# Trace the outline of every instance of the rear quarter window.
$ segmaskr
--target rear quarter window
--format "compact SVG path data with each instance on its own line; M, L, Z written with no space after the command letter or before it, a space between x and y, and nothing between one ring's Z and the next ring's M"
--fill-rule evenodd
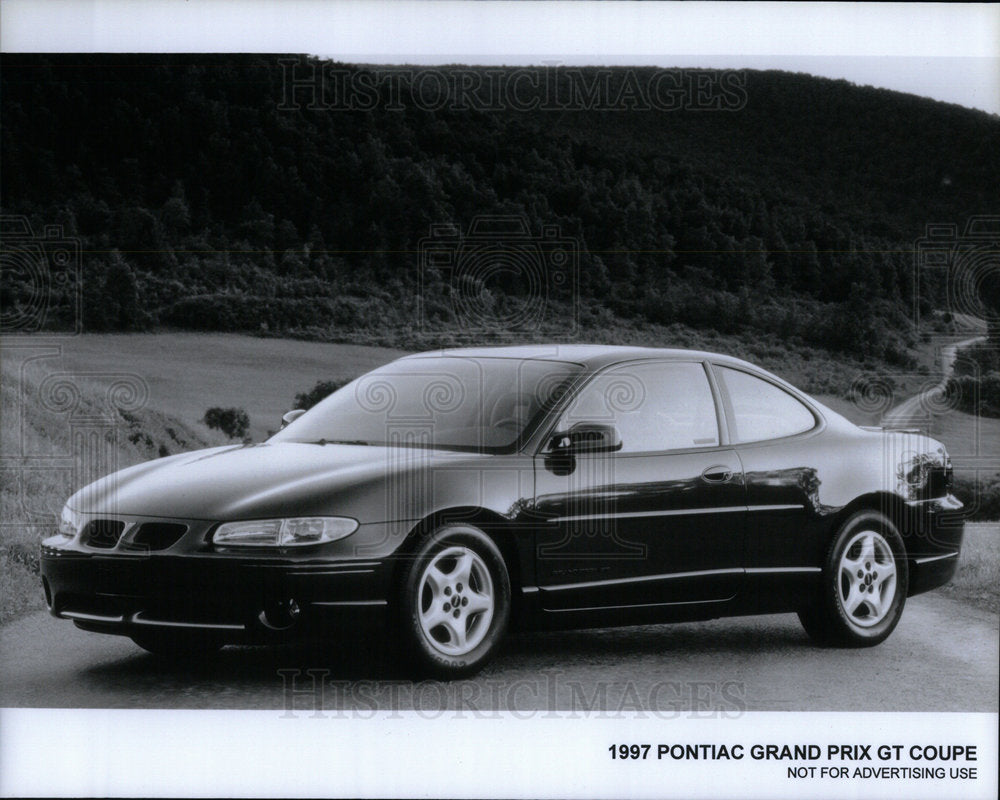
M817 421L812 411L796 398L776 385L741 370L716 366L715 370L729 398L730 412L731 437L734 443L746 443L786 437L811 430L816 426Z

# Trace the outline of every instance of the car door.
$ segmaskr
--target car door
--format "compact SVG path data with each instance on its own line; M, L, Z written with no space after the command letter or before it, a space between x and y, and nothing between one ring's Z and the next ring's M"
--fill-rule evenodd
M730 438L743 464L747 491L748 518L745 559L748 601L755 601L764 610L770 605L787 606L786 594L801 590L817 574L828 543L823 534L826 515L820 501L820 481L814 436L821 431L821 419L803 402L783 387L763 376L732 366L716 364L713 369L725 408Z
M746 515L742 466L734 450L724 444L717 400L706 364L699 361L640 361L615 366L598 374L577 393L552 430L558 434L582 423L613 424L620 435L621 447L617 451L584 453L563 457L549 443L535 459L535 510L543 519L536 538L536 570L543 609L558 610L716 601L732 598L741 584Z

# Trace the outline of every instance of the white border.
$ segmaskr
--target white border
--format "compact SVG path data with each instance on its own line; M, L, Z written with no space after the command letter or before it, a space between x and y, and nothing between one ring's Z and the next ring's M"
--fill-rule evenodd
M730 795L745 798L898 798L902 800L996 797L998 715L907 713L749 713L738 719L703 719L691 714L672 720L641 713L606 719L543 711L478 720L472 712L444 712L433 720L412 712L383 713L367 720L343 719L332 713L317 719L302 711L291 721L279 711L81 711L8 709L0 710L0 794L31 796L209 796L257 797L426 796L705 798ZM976 780L821 778L821 767L908 767L929 765L909 758L910 746L957 745L977 747L975 761L931 762L932 766L977 768ZM657 760L658 744L744 745L743 760ZM754 744L818 745L823 755L815 761L754 760L750 754ZM613 743L650 743L649 757L639 761L612 760L607 749ZM870 760L846 761L826 757L828 744L870 745ZM901 759L878 760L878 747L901 744ZM788 767L816 767L816 778L788 778Z
M457 719L447 714L433 721L408 712L400 720L282 719L280 712L109 711L7 709L0 711L0 795L146 795L237 796L462 795L656 797L737 795L745 797L995 797L997 769L997 714L944 714L750 713L736 720L661 719L639 714L619 719ZM5 0L0 6L0 51L12 52L306 52L354 62L636 64L796 69L885 86L871 76L889 59L909 59L918 88L944 65L963 68L974 91L964 103L1000 109L1000 70L996 69L1000 36L1000 7L968 4L730 3L459 2L438 0L384 2L224 0ZM783 777L785 764L758 762L615 763L607 760L606 745L618 741L705 743L962 743L980 746L978 782L796 782Z
M471 53L476 58L566 57L588 64L615 56L673 56L709 54L847 56L996 57L1000 38L1000 9L992 5L951 3L601 2L594 0L520 2L516 0L471 3L460 0L282 0L71 0L3 0L0 49L7 52L292 52L334 55L375 54L390 60L403 55L442 58Z

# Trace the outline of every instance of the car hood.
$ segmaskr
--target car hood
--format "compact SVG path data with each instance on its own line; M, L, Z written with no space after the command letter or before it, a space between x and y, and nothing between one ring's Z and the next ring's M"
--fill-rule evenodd
M69 501L69 506L80 513L213 520L332 514L341 514L372 522L385 519L385 497L396 480L442 462L484 458L476 454L404 448L282 442L209 449L159 459L116 472L78 491Z

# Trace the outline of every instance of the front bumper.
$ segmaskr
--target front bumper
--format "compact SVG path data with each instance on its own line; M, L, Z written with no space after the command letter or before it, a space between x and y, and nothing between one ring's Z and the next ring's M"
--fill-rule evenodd
M187 546L182 542L163 553L96 552L76 542L64 547L42 544L41 575L47 604L53 616L72 620L83 629L126 635L153 629L202 630L229 642L261 642L301 638L338 628L381 624L390 599L391 561L383 557L367 557L347 552L332 553L313 548L275 554L257 553L212 552L204 547L202 536L198 547Z

